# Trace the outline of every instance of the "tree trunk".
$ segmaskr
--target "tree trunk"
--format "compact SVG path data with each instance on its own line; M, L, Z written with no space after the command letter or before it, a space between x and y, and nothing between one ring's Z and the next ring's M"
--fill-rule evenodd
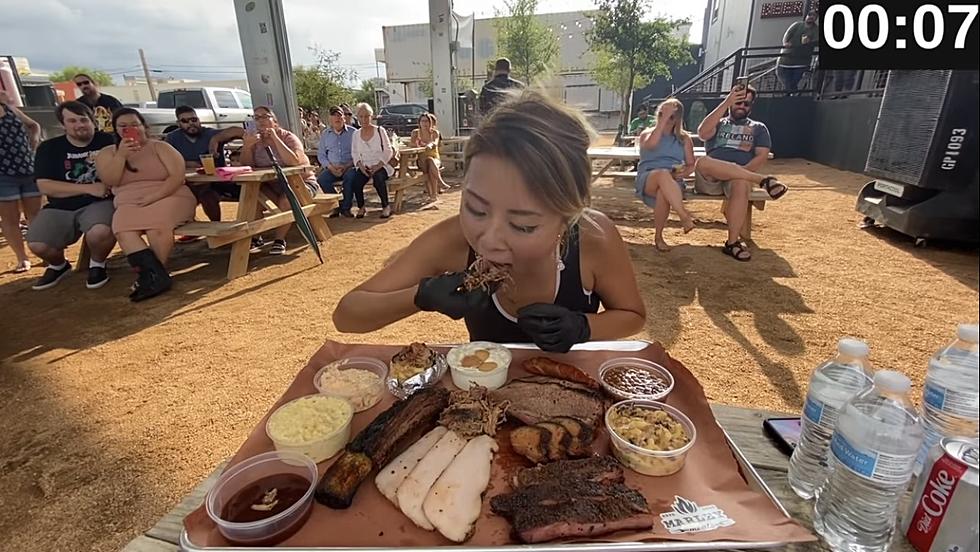
M635 81L636 74L635 65L631 63L629 71L628 86L627 84L626 98L624 98L624 112L623 119L624 131L628 131L629 119L632 112L632 104L633 88Z

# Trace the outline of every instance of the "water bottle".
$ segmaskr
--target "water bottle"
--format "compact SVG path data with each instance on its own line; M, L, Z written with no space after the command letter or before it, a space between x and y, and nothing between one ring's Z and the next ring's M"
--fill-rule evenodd
M790 486L796 494L805 499L811 499L815 491L826 479L828 449L840 410L848 400L872 387L872 372L868 357L868 347L865 342L851 338L843 338L838 342L837 355L818 366L812 374L802 416L802 432L800 441L795 448L790 460L788 476Z
M924 432L924 440L915 463L914 474L919 475L929 450L944 437L978 437L980 433L980 379L980 363L978 359L980 328L975 324L960 324L957 329L957 338L930 358L922 399L922 421Z
M922 440L922 430L916 410L908 395L911 383L903 374L892 371L880 371L874 375L873 388L851 399L842 409L831 441L828 478L817 491L814 509L814 528L833 550L845 550L851 552L885 552L896 528L898 502L908 486L917 452Z

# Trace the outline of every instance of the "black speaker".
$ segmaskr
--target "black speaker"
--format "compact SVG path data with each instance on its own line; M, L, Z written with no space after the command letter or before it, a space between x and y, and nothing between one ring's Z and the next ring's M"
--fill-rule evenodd
M897 183L936 190L951 190L967 186L977 170L978 130L978 71L890 71L869 152L865 173Z

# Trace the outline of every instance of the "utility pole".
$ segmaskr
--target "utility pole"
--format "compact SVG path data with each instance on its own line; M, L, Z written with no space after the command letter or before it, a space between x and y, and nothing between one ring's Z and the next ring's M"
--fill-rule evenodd
M144 52L144 50L140 47L139 52L140 59L150 96L151 101L157 101L157 96L155 87L151 78L150 73Z

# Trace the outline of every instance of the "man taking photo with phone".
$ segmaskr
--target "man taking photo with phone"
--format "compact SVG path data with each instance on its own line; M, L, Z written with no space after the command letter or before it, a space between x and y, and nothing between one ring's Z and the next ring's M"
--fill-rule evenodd
M757 93L751 85L740 83L734 87L726 98L702 121L698 128L698 136L705 144L706 155L697 161L695 176L695 188L699 193L709 195L725 195L728 199L725 212L728 228L728 237L721 251L739 261L750 261L751 255L746 244L739 239L747 216L750 189L760 187L766 190L772 199L779 199L788 189L774 177L758 173L767 161L772 143L768 129L764 123L749 118Z

